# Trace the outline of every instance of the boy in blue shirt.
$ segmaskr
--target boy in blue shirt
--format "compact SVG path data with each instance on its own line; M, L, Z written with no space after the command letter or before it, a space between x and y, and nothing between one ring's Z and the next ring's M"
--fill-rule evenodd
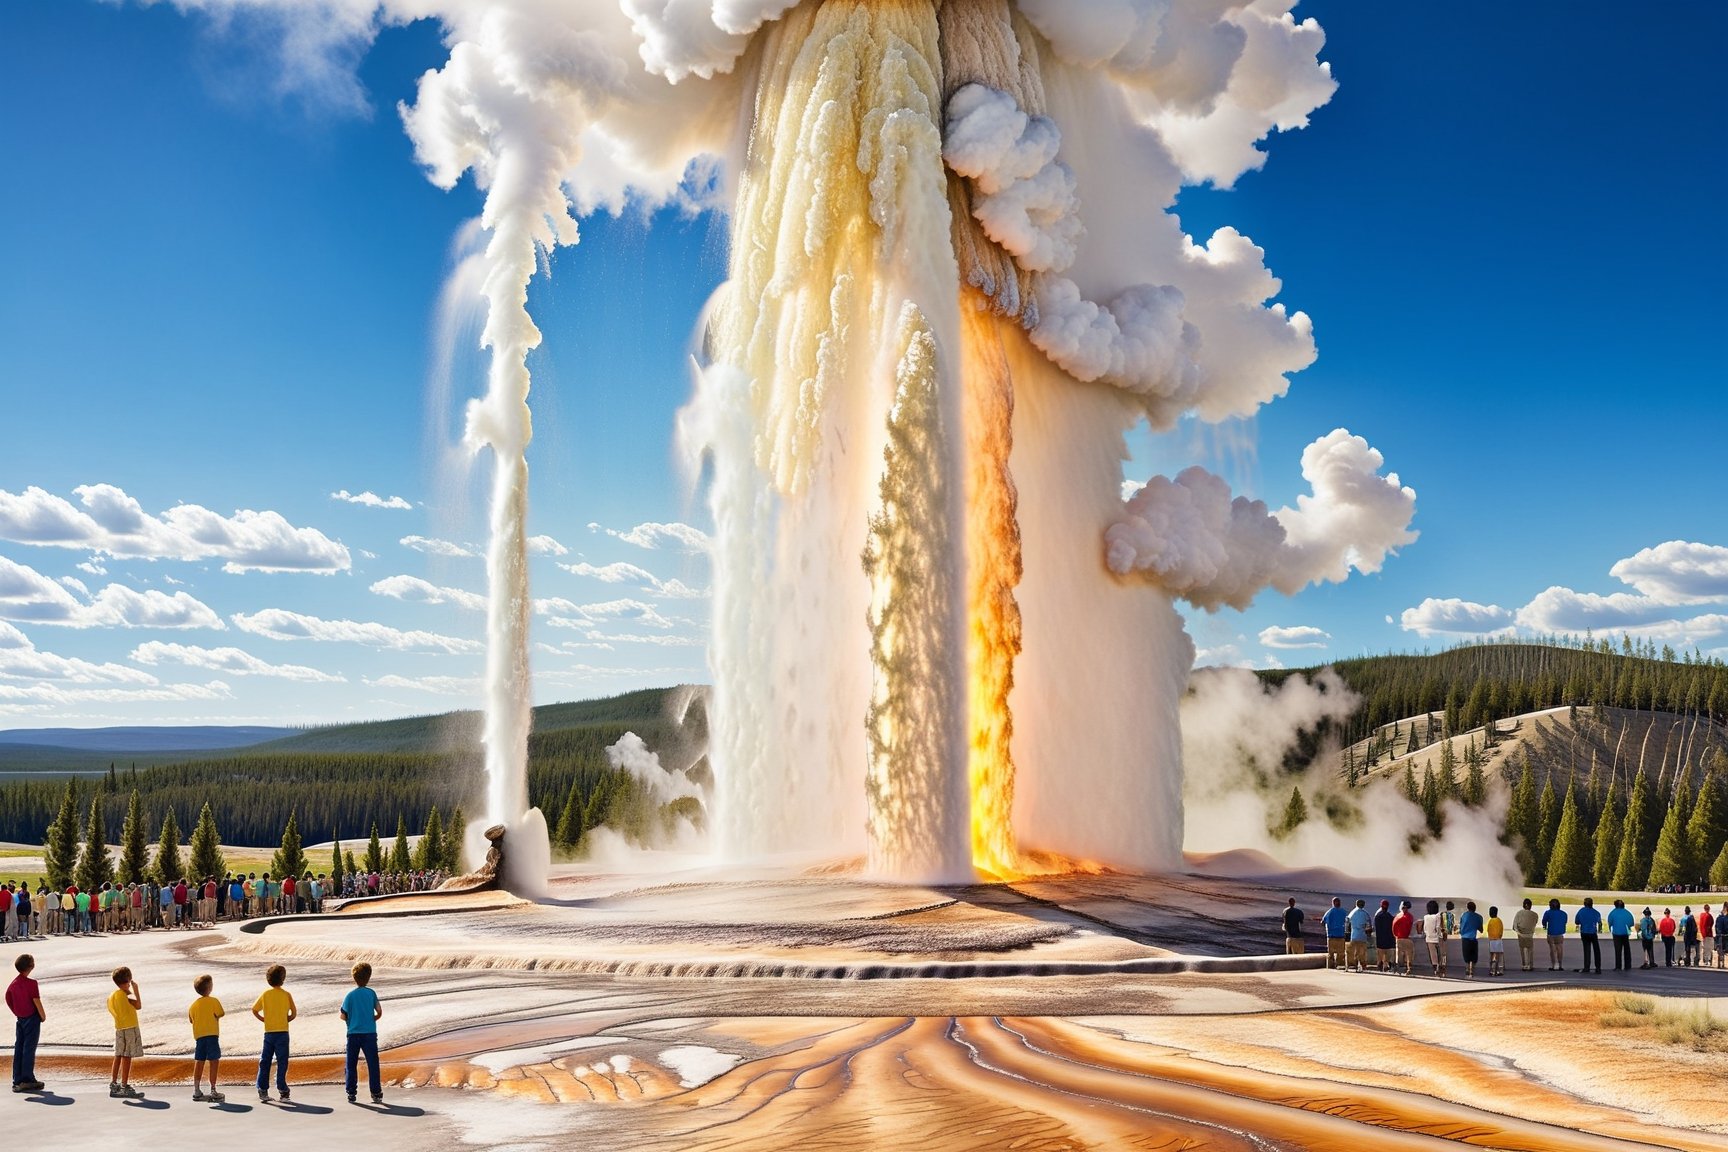
M1546 932L1551 961L1549 971L1564 971L1563 960L1564 944L1568 921L1558 899L1550 898L1548 909L1542 915L1542 925Z
M1611 935L1614 958L1614 971L1631 971L1631 935L1634 924L1634 917L1626 907L1623 899L1615 899L1613 908L1607 913L1606 921Z
M383 1104L376 1025L383 1014L377 994L368 985L373 971L368 963L362 962L355 965L351 973L355 986L345 997L340 1008L340 1015L347 1027L345 1071L345 1084L348 1103L355 1103L357 1091L357 1057L363 1053L367 1063L369 1087L373 1104Z
M1583 953L1582 966L1577 972L1588 974L1592 971L1592 955L1594 958L1594 974L1601 974L1601 951L1599 941L1599 932L1602 921L1602 914L1594 908L1593 897L1585 897L1581 908L1575 914L1574 921L1578 926Z

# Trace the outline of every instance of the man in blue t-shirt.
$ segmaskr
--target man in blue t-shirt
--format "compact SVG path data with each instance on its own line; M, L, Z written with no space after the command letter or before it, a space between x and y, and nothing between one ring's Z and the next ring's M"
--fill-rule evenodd
M1340 898L1333 897L1331 905L1323 915L1322 920L1327 942L1327 969L1335 967L1342 968L1347 967L1348 916Z
M1365 971L1371 917L1366 909L1364 900L1358 899L1354 908L1350 910L1347 916L1348 927L1347 960L1359 972Z
M1461 941L1461 948L1466 970L1466 978L1473 978L1475 967L1479 959L1480 936L1485 929L1485 922L1474 901L1466 901L1466 912L1460 917L1458 930Z
M1550 898L1548 909L1542 915L1542 925L1546 932L1551 961L1549 971L1564 971L1563 950L1569 920L1561 907L1558 899Z
M368 963L362 962L355 965L351 972L355 985L346 995L340 1007L340 1015L347 1029L345 1084L348 1103L355 1103L357 1091L357 1056L364 1054L368 1069L368 1077L372 1103L383 1104L378 1052L376 1024L383 1014L377 994L368 986L373 971Z
M1623 899L1615 899L1613 908L1607 913L1606 921L1611 935L1614 957L1614 971L1630 971L1632 967L1630 942L1634 921L1633 915L1625 906Z
M1602 922L1602 914L1594 908L1593 897L1586 897L1573 919L1578 926L1583 952L1582 966L1577 972L1588 974L1592 972L1592 957L1594 957L1594 974L1601 974L1601 951L1599 941L1599 932Z

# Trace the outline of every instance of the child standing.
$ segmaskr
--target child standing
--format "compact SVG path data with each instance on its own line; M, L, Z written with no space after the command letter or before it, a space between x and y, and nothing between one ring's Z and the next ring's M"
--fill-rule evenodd
M1489 976L1505 975L1504 944L1504 924L1499 915L1498 906L1490 906L1486 926L1486 933L1488 940Z
M297 1008L291 995L283 987L286 976L286 969L279 964L268 967L266 974L267 987L254 1004L251 1014L265 1025L256 1084L260 1102L267 1102L270 1069L273 1059L276 1066L276 1080L279 1097L284 1103L290 1100L287 1073L289 1058L289 1025L297 1015Z
M131 970L124 966L114 970L112 974L115 991L109 995L107 1005L116 1028L115 1052L111 1069L110 1098L139 1099L144 1095L129 1084L132 1059L143 1054L138 1014L141 1003L140 986L133 980Z
M193 986L198 998L189 1006L188 1017L191 1024L195 1043L195 1074L193 1100L198 1102L225 1103L225 1097L218 1089L220 1060L219 1021L226 1014L222 1005L212 994L213 978L205 973L196 979ZM210 1092L206 1094L201 1090L206 1063L209 1067Z
M383 1104L378 1052L376 1023L383 1015L378 995L368 986L373 971L368 963L362 962L354 966L351 973L355 986L345 997L340 1008L340 1014L347 1027L345 1082L348 1103L355 1103L357 1091L357 1057L363 1053L366 1061L371 1099L374 1104Z
M34 1059L40 1036L40 1028L45 1016L38 984L31 976L35 959L29 954L20 954L15 961L16 977L7 990L5 998L8 1007L16 1019L12 1090L16 1093L41 1092L45 1086L34 1075Z

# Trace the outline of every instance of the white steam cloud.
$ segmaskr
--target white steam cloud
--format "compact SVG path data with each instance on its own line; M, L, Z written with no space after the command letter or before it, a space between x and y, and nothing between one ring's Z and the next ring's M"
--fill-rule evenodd
M633 732L626 732L616 743L606 749L607 759L614 769L627 771L646 787L656 802L663 805L684 797L702 799L701 789L690 781L683 770L667 771L660 763L658 754L648 749L642 739Z
M1417 537L1409 527L1415 508L1415 490L1402 486L1396 474L1379 475L1384 458L1361 438L1339 428L1309 445L1302 454L1302 472L1313 490L1273 514L1263 502L1231 497L1226 481L1198 467L1187 469L1174 478L1154 477L1126 503L1123 515L1106 530L1106 559L1112 572L1143 575L1199 607L1213 609L1226 605L1244 609L1262 589L1271 586L1288 595L1311 583L1343 581L1350 570L1377 572L1388 554Z

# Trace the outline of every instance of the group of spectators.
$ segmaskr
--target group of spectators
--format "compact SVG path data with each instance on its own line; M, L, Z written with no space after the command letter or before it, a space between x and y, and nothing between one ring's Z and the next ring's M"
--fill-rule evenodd
M1639 970L1670 967L1678 966L1728 968L1728 905L1715 915L1706 903L1697 914L1685 905L1678 919L1665 907L1660 918L1647 906L1638 917L1618 898L1605 915L1588 896L1570 917L1556 898L1539 914L1527 898L1506 924L1495 905L1480 913L1476 901L1465 901L1462 913L1453 901L1427 900L1423 911L1415 911L1412 900L1402 900L1395 913L1388 898L1371 911L1363 898L1349 908L1336 896L1319 918L1326 943L1327 967L1365 972L1371 963L1377 971L1414 975L1420 943L1427 958L1430 975L1447 976L1451 940L1458 939L1465 978L1474 978L1486 943L1487 976L1504 975L1507 928L1518 947L1522 972L1535 971L1538 932L1546 939L1549 972L1565 971L1567 934L1575 928L1583 952L1577 973L1602 973L1602 935L1609 936L1616 972L1633 970L1633 940L1640 942L1643 962ZM1286 954L1305 953L1305 913L1291 897L1282 917ZM1656 944L1662 944L1663 964L1657 964Z
M264 916L324 912L326 900L427 890L440 886L448 876L439 870L419 870L405 873L377 872L346 874L335 884L323 873L272 877L270 873L230 873L222 878L206 877L200 882L182 878L168 885L150 880L129 884L105 883L89 892L72 883L58 891L41 878L33 891L28 881L0 884L0 939L15 940L67 935L132 932L154 929L189 929L197 925Z

